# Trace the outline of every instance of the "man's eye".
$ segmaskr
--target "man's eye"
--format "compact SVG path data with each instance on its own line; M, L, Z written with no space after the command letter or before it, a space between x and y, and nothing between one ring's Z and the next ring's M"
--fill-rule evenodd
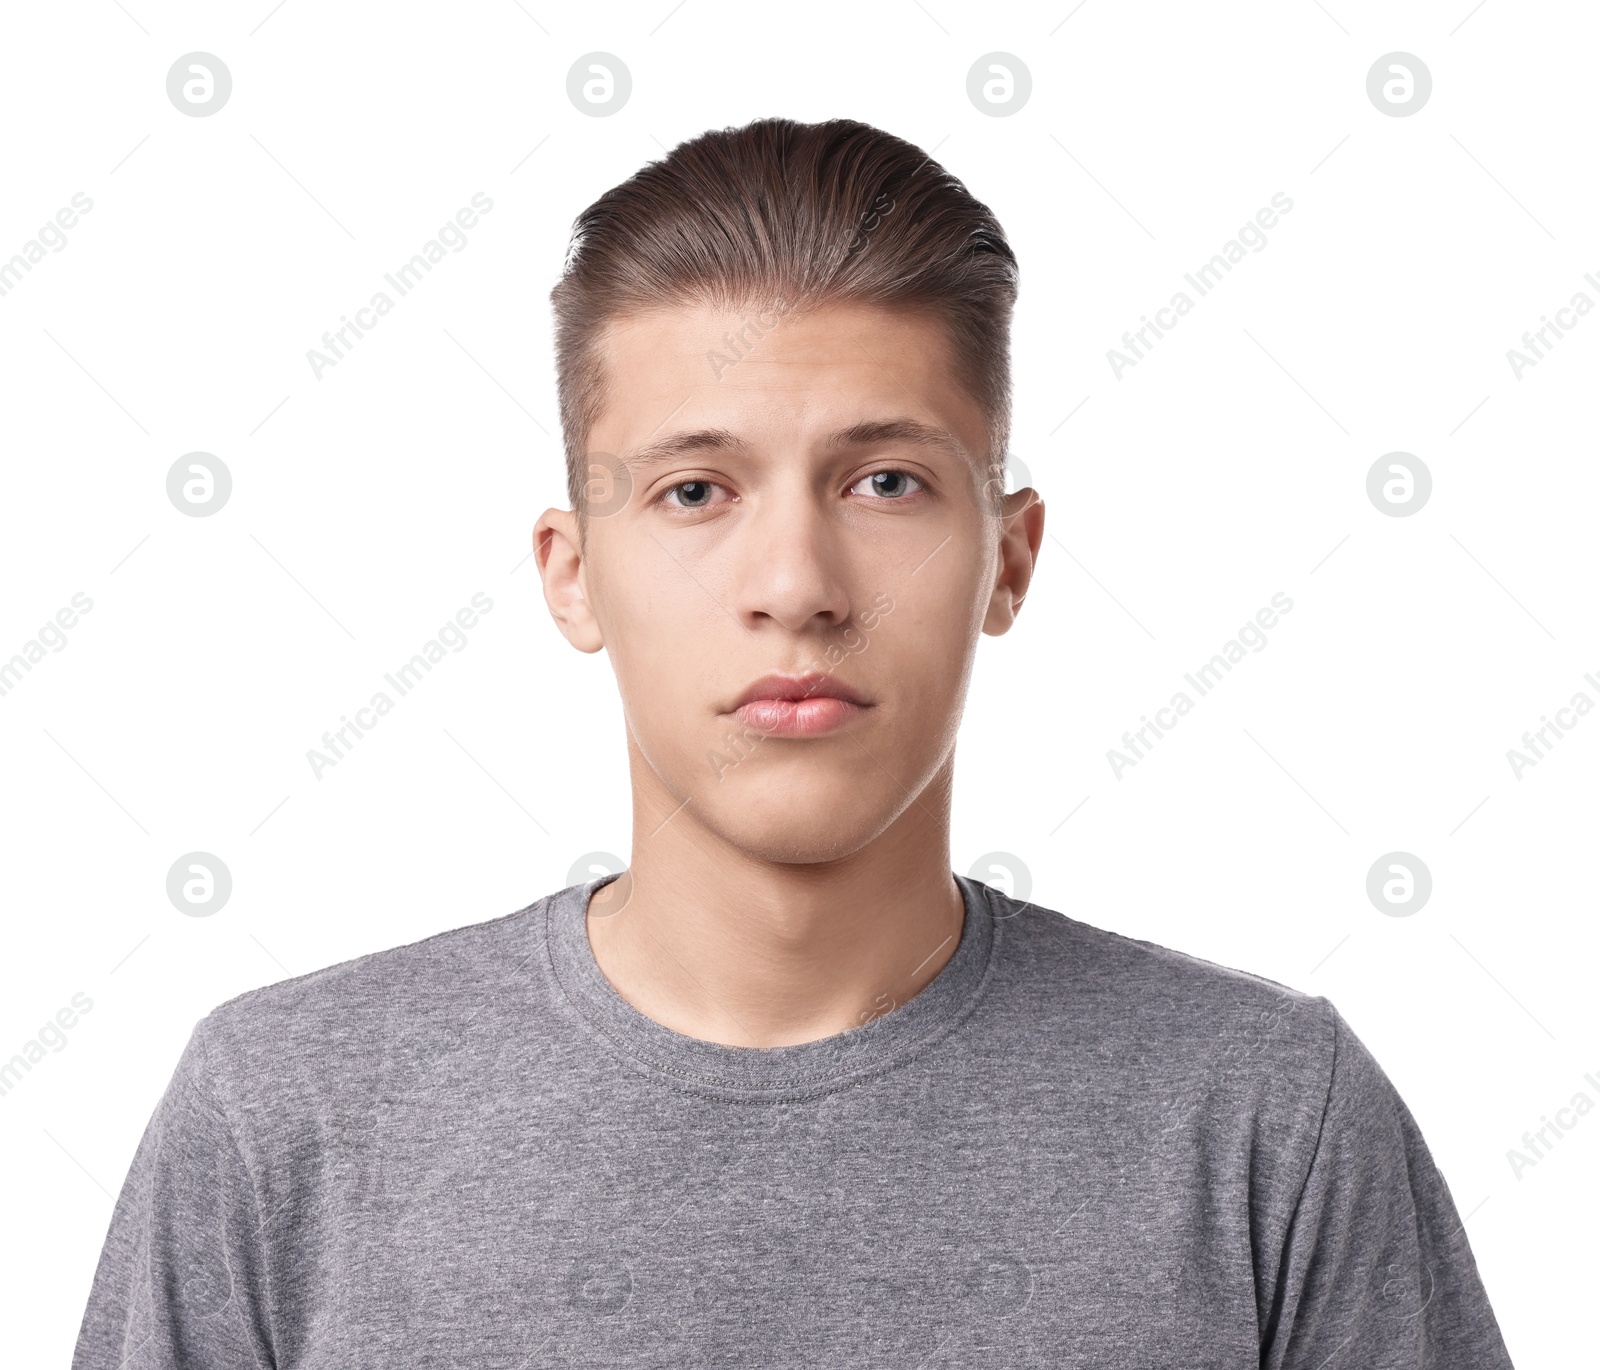
M910 473L896 470L879 471L864 478L852 487L852 492L866 494L887 499L899 498L923 488L921 481Z
M712 482L696 480L684 482L669 488L665 493L665 501L679 507L692 508L706 507L713 502L713 493L717 488Z

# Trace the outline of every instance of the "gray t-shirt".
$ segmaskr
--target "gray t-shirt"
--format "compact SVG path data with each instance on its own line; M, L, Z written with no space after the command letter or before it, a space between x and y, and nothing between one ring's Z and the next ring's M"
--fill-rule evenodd
M137 1151L115 1210L76 1349L74 1370L252 1367L303 1370L533 1370L537 1367L1094 1367L1098 1369L1501 1370L1510 1363L1452 1199L1409 1112L1375 1061L1328 1000L1081 923L959 877L967 912L957 951L923 992L843 1035L776 1049L736 1048L679 1035L627 1005L599 971L585 933L588 884L571 887L513 914L249 992L199 1022Z

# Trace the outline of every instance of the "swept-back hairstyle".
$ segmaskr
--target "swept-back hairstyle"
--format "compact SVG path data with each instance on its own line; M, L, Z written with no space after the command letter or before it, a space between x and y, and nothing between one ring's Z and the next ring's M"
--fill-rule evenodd
M607 380L600 355L603 330L613 320L653 309L696 304L787 313L830 302L857 302L924 312L948 327L957 375L988 416L989 464L1003 461L1010 425L1009 326L1017 289L1017 261L995 216L962 183L913 144L863 123L842 119L813 124L775 118L706 133L681 144L596 200L577 219L562 276L553 291L559 400L571 504L581 510L588 436L605 402Z

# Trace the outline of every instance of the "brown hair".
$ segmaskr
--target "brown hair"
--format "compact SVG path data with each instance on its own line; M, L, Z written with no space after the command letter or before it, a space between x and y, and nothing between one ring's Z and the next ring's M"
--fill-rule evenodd
M990 463L1003 461L1010 425L1009 324L1017 289L1017 261L995 216L954 177L914 145L864 123L840 119L810 125L775 117L696 136L601 196L577 217L562 277L553 290L558 388L571 504L581 510L588 435L606 398L599 343L608 322L643 310L692 304L791 311L836 300L926 311L949 328L958 376L989 417Z

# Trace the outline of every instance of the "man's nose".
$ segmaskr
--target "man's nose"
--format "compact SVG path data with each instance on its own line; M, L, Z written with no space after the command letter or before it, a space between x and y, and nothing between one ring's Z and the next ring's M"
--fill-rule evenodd
M848 561L842 530L810 492L806 495L765 499L741 531L735 582L739 620L750 628L765 618L797 633L818 623L835 627L847 621L851 610L846 584Z

